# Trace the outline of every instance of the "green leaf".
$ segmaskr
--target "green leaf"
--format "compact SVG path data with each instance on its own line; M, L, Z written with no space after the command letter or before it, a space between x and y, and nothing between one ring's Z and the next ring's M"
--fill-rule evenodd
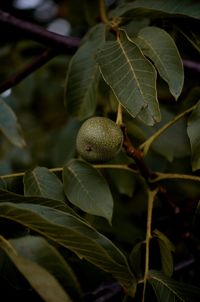
M178 282L165 276L163 273L156 271L151 270L153 271L149 271L148 280L153 288L157 298L158 302L172 302L170 301L177 302L199 302L200 300L200 288L189 285L184 283Z
M2 189L0 189L0 202L4 202L23 203L37 204L46 206L66 212L70 213L73 215L77 215L64 201L51 199L50 198L38 196L38 197L29 196L25 196L21 195Z
M19 223L31 229L45 237L69 249L88 261L105 271L113 275L129 293L130 295L134 296L136 288L136 283L135 278L128 265L127 260L121 251L108 239L83 221L68 213L67 213L47 207L33 204L17 204L2 202L0 205L0 217L3 217Z
M58 301L63 302L70 302L71 300L67 294L63 289L55 278L45 269L36 263L25 258L18 254L17 252L11 244L11 243L6 240L0 235L0 246L6 253L20 272L27 280L35 290L42 298L45 302L54 302Z
M63 185L59 179L54 173L50 172L47 168L43 167L37 167L32 170L28 170L25 174L23 179L24 185L24 194L27 196L40 196L50 198L56 200L60 200L65 201L66 199L64 193Z
M178 1L171 0L165 1L167 0L151 0L145 1L147 0L137 0L133 2L135 3L126 3L119 5L116 9L112 11L111 16L113 17L117 16L130 15L135 17L143 15L143 16L147 16L151 15L159 17L165 16L166 14L184 16L200 19L200 3L196 2L191 3L191 0L183 0L178 2Z
M88 163L84 161L80 160L72 160L64 167L63 172L63 176L64 190L66 195L70 202L81 209L87 213L95 215L104 217L111 223L113 211L113 199L109 188L107 183L103 177L98 170Z
M0 129L2 132L12 144L16 146L21 148L25 146L26 144L22 136L21 132L22 132L21 128L19 124L16 116L12 109L1 99L0 100Z
M162 271L163 271L165 275L170 277L173 273L173 261L172 252L176 251L175 250L175 247L163 233L157 230L154 230L153 235L153 237L157 238L160 250L162 267Z
M189 140L186 131L186 119L182 118L170 127L159 137L154 141L151 147L155 152L161 155L166 158L170 162L172 162L174 158L182 158L191 155ZM136 134L139 139L146 140L163 126L171 120L176 117L176 112L172 112L165 106L161 105L160 109L161 109L162 120L159 124L155 124L152 128L145 125L138 121L136 125L142 133ZM130 130L129 124L127 126ZM130 124L131 128L133 126Z
M80 286L77 279L68 263L66 261L61 255L53 246L48 243L48 241L41 237L37 236L26 236L15 239L9 240L12 246L14 247L18 254L24 258L34 262L38 264L45 269L54 276L70 296L76 301L81 301L81 293Z
M199 129L200 117L200 102L199 100L197 107L193 111L190 116L188 120L187 131L189 138L191 146L192 160L192 170L194 171L200 169L200 133Z
M142 268L142 256L145 255L141 252L145 251L143 249L145 246L145 241L140 241L142 242L138 242L133 248L131 252L129 258L130 258L130 262L132 269L133 267L133 272L134 272L138 280L143 278L144 274L144 272Z
M140 47L145 56L149 57L156 67L161 77L168 83L170 91L176 100L180 96L183 86L184 79L184 75L183 64L177 48L175 43L171 36L164 30L153 26L144 28L139 32L138 37L134 40L136 44Z
M72 58L68 69L65 87L65 101L67 105L69 113L74 116L78 117L80 119L84 119L90 116L94 113L96 107L97 97L97 90L99 79L99 69L97 64L95 60L95 55L98 49L105 40L105 31L106 27L102 24L99 24L94 27L91 30L85 38L82 45L75 54Z
M119 101L126 110L134 117L136 117L143 107L147 115L145 122L148 124L153 124L160 120L160 114L156 91L156 71L152 64L144 57L137 45L130 40L125 32L121 31L117 41L107 41L102 48L97 54L97 61L99 64L104 79L111 88Z

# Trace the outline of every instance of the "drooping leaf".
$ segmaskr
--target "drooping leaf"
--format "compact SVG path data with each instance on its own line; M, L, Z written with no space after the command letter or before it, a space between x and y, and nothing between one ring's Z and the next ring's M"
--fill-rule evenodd
M137 16L141 16L141 15L161 17L167 15L171 15L186 16L194 18L200 19L200 3L196 2L192 2L189 0L183 0L178 2L173 0L167 0L169 1L161 0L147 0L149 1L143 0L137 0L132 3L126 3L119 5L116 9L112 11L111 15L112 17L119 16L127 15L136 17Z
M12 261L17 268L27 280L35 290L42 298L45 302L54 302L58 301L63 302L71 302L70 298L55 278L45 269L38 264L19 255L12 245L7 240L0 236L0 246L6 253Z
M63 172L63 176L64 190L67 197L69 201L84 211L91 214L104 217L111 223L112 216L113 212L113 199L109 188L107 183L103 177L98 170L88 163L84 161L80 160L72 160L64 167Z
M134 117L136 117L143 107L146 114L145 121L148 124L153 124L160 120L160 114L156 91L156 72L153 66L143 55L137 45L130 40L125 32L121 31L116 41L107 41L97 54L96 58L101 70L104 79L113 91L118 100L127 111Z
M172 252L176 251L174 246L166 236L161 232L157 230L154 230L153 235L158 240L158 244L160 249L161 260L162 266L162 271L163 271L165 275L170 277L173 273L173 261Z
M183 87L184 77L183 64L177 48L175 43L171 36L164 30L154 26L144 28L138 33L138 37L134 40L141 49L145 56L149 57L156 67L161 77L168 83L170 91L176 100L180 95Z
M80 119L84 119L90 116L94 113L96 107L97 95L97 89L99 78L99 69L97 64L95 60L95 55L98 49L105 40L105 31L106 27L102 24L98 24L98 25L91 29L85 38L82 45L75 54L72 58L68 69L65 87L65 101L67 105L68 110L70 114L79 118Z
M22 136L22 131L17 119L17 118L13 110L1 99L0 100L0 130L7 138L10 142L16 146L21 148L25 146L26 144L24 139Z
M81 293L80 286L74 273L69 265L59 252L43 238L38 236L26 236L18 238L9 240L12 246L14 247L18 254L24 258L34 262L38 264L45 269L54 276L70 296L76 301L81 301Z
M50 198L55 200L59 200L64 201L66 200L64 193L63 185L57 176L52 172L48 169L44 167L37 167L32 170L30 170L26 171L23 179L24 187L24 194L27 196L40 196Z
M177 302L199 302L200 300L200 288L189 285L184 283L178 282L170 278L165 276L163 273L156 271L151 270L153 271L149 271L148 278L148 280L153 288L157 298L158 302L172 302L170 301Z
M76 216L77 215L64 201L51 199L46 197L36 196L25 196L18 194L2 189L0 189L0 202L4 202L23 203L37 204L47 206L52 208L57 209L61 211L71 213L71 214Z
M192 167L193 171L200 169L200 133L199 129L200 119L200 102L199 100L197 107L193 111L190 116L188 120L187 131L190 141L191 147L192 159Z
M93 264L107 272L111 273L121 284L125 288L128 290L130 295L134 296L136 288L135 278L128 266L127 260L121 251L108 239L86 223L70 214L58 210L43 206L31 204L18 204L3 202L0 205L0 217L3 217L19 223L31 229L45 237L69 249Z

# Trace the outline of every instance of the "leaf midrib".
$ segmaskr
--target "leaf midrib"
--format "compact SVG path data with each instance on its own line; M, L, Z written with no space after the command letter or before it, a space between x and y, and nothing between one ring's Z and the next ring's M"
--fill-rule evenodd
M129 59L129 58L126 53L125 49L124 49L122 41L121 42L120 37L117 37L117 42L118 42L123 54L124 54L125 60L126 58L127 63L129 66L131 70L136 83L138 88L139 88L140 93L142 96L144 100L145 98L141 88L140 84L138 80L135 72L132 65L130 60ZM136 46L133 42L128 40L128 39L127 37L127 41L131 43L136 47Z

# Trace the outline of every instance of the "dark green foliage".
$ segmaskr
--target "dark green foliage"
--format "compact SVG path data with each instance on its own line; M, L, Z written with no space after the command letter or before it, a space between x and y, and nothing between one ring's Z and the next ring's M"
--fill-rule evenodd
M0 88L9 86L11 90L4 91L0 98L0 128L1 132L0 171L0 289L6 301L17 298L21 301L74 302L106 301L167 302L175 301L200 302L199 237L200 161L200 132L199 39L200 5L198 1L182 0L121 0L105 5L104 1L70 1L57 1L58 15L69 20L72 26L72 35L79 36L81 41L76 52L66 45L61 37L39 29L34 33L35 25L31 25L29 29L17 28L12 33L6 25L6 40L2 39L0 50ZM103 148L88 134L85 142L84 121L94 120L95 116L107 122L105 129L97 127L93 133L104 137L103 147L109 146L109 150ZM51 46L56 50L54 59L30 74L32 66L29 62ZM88 148L98 147L98 157L85 157L85 143ZM19 11L19 25L25 17L28 22L30 16ZM5 24L6 15L0 11L0 25ZM26 77L17 84L19 78L25 65ZM33 9L32 22L39 23ZM30 34L31 42L27 38L27 30ZM47 43L46 34L52 42Z

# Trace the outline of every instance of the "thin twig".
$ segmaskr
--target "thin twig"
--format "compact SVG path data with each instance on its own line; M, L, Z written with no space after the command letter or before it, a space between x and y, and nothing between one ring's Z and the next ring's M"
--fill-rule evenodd
M101 21L105 24L109 25L110 27L110 22L107 16L106 7L105 0L99 0L99 8Z
M200 182L200 176L185 174L171 173L167 173L155 172L155 176L157 177L151 179L150 182L154 183L158 182L162 180L173 179L177 180L178 179L184 180L188 180Z
M193 111L197 106L197 104L194 105L178 115L167 123L157 131L151 136L143 143L141 144L139 148L143 153L144 157L147 154L150 147L155 140L164 132L170 127L174 124L184 116L189 113Z
M41 55L36 58L30 63L13 75L7 80L3 81L5 82L0 83L0 93L4 92L5 91L10 88L14 87L16 85L32 73L38 69L49 61L57 55L57 54L54 50L50 49L46 49Z
M145 259L145 263L144 282L143 289L142 302L146 301L145 300L145 296L147 280L148 276L149 266L149 254L151 235L152 216L153 210L153 205L155 197L158 191L158 188L153 191L148 190L148 206L147 217L146 236L146 246Z
M80 39L77 37L68 37L55 33L49 31L40 26L37 25L17 18L1 10L0 11L0 26L4 29L6 25L6 27L12 30L13 37L14 36L18 33L22 34L24 38L30 39L40 43L48 47L55 49L60 53L69 53L73 54L76 51L80 44Z

